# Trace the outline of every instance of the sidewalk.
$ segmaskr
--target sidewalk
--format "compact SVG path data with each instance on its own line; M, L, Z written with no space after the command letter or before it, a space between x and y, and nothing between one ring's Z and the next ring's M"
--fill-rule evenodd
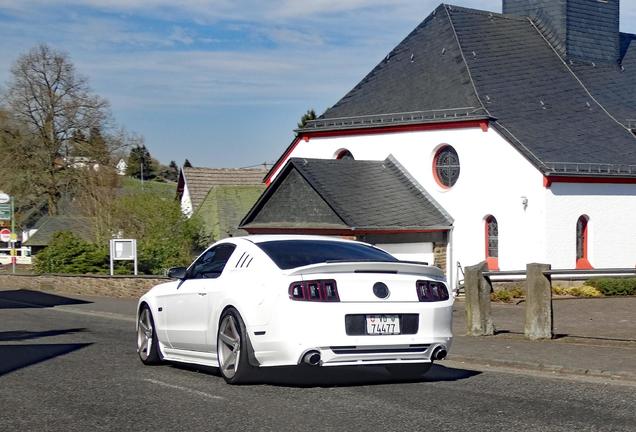
M492 304L493 320L498 334L488 337L466 337L465 313L463 300L456 301L454 309L454 329L455 339L448 360L470 364L592 376L636 381L636 297L624 298L578 299L557 300L553 301L555 338L547 341L529 341L523 336L524 304Z

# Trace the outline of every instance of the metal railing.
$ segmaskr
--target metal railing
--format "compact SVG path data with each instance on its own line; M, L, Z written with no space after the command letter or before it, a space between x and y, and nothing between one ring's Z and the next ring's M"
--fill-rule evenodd
M636 268L607 268L603 269L554 269L544 272L545 275L550 276L552 280L586 280L591 278L606 277L623 277L636 276ZM493 271L485 272L482 274L493 282L514 282L526 280L526 270L513 270L511 271Z

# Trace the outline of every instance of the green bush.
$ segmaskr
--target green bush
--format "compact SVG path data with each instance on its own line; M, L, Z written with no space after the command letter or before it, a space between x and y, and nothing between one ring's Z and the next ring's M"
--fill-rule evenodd
M172 197L156 191L134 191L118 198L114 210L114 221L113 232L120 232L124 237L137 239L138 265L140 274L162 274L170 267L188 265L196 254L209 243L210 239L203 234L203 224L197 217L187 218L182 214L179 202Z
M87 242L79 237L70 232L57 232L53 237L47 248L34 257L34 270L39 273L95 274L103 274L108 272L109 266L109 260L108 249L106 245L98 245Z
M597 289L604 295L609 296L615 296L636 295L636 278L600 278L598 279L587 280L586 284Z

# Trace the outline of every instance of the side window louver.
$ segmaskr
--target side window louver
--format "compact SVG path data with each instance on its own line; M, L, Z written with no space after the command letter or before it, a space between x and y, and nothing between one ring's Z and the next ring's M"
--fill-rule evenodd
M253 259L250 255L245 252L244 252L236 263L235 268L248 268L251 263Z

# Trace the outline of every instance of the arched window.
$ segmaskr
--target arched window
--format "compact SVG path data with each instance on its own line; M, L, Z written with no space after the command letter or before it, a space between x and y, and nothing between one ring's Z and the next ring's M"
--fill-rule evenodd
M485 234L486 260L489 270L499 270L498 261L498 223L495 217L490 215L485 218Z
M438 149L433 160L433 170L434 178L441 187L448 189L454 186L458 179L460 171L460 165L458 155L454 148L449 145L445 145Z
M590 263L588 257L588 225L589 217L583 215L578 218L576 226L576 269L591 269L593 268Z
M355 159L350 151L346 149L342 149L344 150L341 150L337 153L336 158L338 160L353 160Z

